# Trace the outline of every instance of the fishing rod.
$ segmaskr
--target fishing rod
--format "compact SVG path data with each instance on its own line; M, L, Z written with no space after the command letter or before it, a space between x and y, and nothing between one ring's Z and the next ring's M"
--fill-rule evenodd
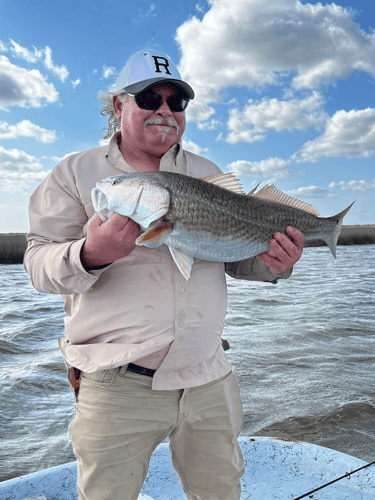
M369 463L364 466L363 466L340 477L321 486L304 494L303 495L293 499L294 500L300 500L332 484L355 473L375 464L375 460L374 462Z

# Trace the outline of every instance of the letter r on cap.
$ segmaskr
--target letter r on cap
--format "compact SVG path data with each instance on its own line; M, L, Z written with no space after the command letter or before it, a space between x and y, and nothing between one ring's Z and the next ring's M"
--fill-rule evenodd
M169 61L165 58L161 56L152 56L156 70L156 73L162 73L160 67L164 67L165 73L169 75L171 75L171 74L168 68L169 68Z

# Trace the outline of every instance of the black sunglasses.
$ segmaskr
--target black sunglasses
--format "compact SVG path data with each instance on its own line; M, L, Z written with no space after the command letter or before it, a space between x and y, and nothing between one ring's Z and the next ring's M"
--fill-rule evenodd
M139 108L149 110L155 110L159 109L162 104L163 100L163 96L154 92L150 89L145 90L134 96L137 104ZM166 100L169 107L172 112L181 112L185 110L189 102L188 98L184 97L180 94L174 94L176 95L169 96Z

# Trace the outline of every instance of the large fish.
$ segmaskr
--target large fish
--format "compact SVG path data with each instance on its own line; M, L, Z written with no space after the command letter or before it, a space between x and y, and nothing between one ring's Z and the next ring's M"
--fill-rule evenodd
M304 234L306 240L320 239L326 242L335 258L336 256L336 245L341 229L343 219L352 205L337 215L327 218L320 218L316 208L286 195L273 186L267 186L256 193L256 188L246 195L243 191L240 182L231 174L217 174L203 179L199 179L176 173L164 172L150 172L111 176L98 182L92 192L93 206L104 222L115 212L129 217L139 224L143 232L136 240L136 244L154 248L163 244L167 245L176 264L183 275L188 281L195 257L204 260L222 262L231 262L243 260L269 250L268 242L276 231L283 233L288 225L295 227Z

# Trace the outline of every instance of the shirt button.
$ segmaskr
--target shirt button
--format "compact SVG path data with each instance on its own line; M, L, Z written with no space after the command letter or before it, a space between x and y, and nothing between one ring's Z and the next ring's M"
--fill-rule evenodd
M185 290L182 286L179 290L182 295L185 291Z
M179 321L179 326L182 327L184 326L184 322L182 320L180 323Z

